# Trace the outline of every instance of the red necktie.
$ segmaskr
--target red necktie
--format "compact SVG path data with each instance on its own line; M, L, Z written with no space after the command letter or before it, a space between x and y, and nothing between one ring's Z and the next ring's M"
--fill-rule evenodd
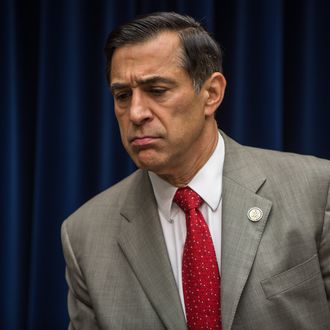
M207 329L221 329L220 300L220 277L214 248L211 236L207 225L199 209L203 202L202 198L195 192L188 187L178 189L174 197L174 202L185 212L186 218L187 234L184 248L182 264L182 273L183 289L187 321L188 330Z

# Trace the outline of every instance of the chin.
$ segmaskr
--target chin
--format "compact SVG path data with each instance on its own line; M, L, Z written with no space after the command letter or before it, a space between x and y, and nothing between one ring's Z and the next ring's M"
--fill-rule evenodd
M166 162L165 162L163 158L162 160L158 153L155 153L154 150L145 150L141 151L137 154L131 155L131 156L137 167L138 167L145 170L149 170L155 172L159 171L159 170L163 169Z
M159 164L152 162L136 162L136 165L141 169L151 171L156 173L161 171L162 166Z
M157 173L155 174L161 173L164 168L164 163L154 159L140 159L142 158L134 160L135 163L140 169L147 170L151 171Z

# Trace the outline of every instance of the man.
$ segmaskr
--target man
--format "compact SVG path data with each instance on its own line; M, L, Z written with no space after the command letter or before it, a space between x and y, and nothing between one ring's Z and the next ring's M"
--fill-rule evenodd
M140 169L124 180L89 201L65 221L62 227L62 240L67 266L67 279L69 286L68 305L72 329L216 329L330 329L330 199L329 195L330 165L328 161L302 156L241 146L218 130L214 115L223 98L226 83L221 71L221 52L216 43L200 25L191 18L172 13L156 13L135 20L118 28L110 34L106 45L107 75L112 92L123 144L131 157ZM186 207L190 199L198 204Z

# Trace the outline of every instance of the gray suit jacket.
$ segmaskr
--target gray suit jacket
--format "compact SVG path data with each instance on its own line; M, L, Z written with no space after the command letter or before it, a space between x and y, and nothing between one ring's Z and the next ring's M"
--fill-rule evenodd
M221 276L221 297L223 330L263 329L274 330L309 329L313 330L330 329L330 162L314 158L241 146L224 135L226 151L223 178L223 198ZM145 171L138 170L129 177L89 201L65 221L62 227L62 239L67 268L67 281L69 286L68 305L72 329L186 329L185 318L169 260L151 184ZM263 212L263 218L257 222L249 221L247 211L252 207L259 207Z

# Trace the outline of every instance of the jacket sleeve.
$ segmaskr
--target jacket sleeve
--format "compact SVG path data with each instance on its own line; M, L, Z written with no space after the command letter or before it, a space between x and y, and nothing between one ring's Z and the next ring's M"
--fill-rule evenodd
M329 307L330 310L330 183L329 185L328 194L326 199L324 219L323 228L320 243L319 254L320 262L322 273L323 279L324 277L325 288L327 296Z
M61 229L61 234L63 251L66 262L66 280L69 288L68 295L68 309L70 321L68 329L71 330L98 330L99 328L93 308L90 299L83 275L76 258L72 247L67 229L67 223L64 222Z

